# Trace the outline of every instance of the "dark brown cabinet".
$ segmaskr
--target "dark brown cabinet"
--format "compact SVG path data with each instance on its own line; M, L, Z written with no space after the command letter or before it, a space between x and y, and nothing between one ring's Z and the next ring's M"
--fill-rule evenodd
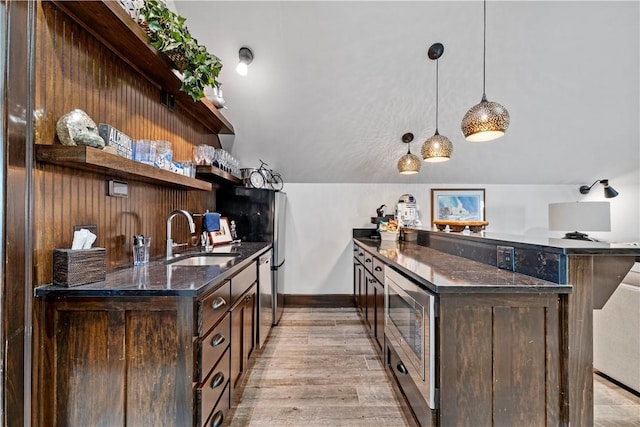
M376 344L376 349L381 356L384 344L384 264L377 259L358 245L354 245L354 299L357 307L366 324L369 329L371 338Z
M238 386L243 375L247 371L249 364L249 360L255 348L256 342L256 334L257 330L256 326L257 304L256 286L254 283L246 293L242 295L232 308L230 313L231 319L232 352L231 367L231 384L232 394Z
M257 320L256 288L257 264L255 260L235 275L198 297L178 296L44 297L40 322L44 329L39 346L42 350L40 364L37 417L35 425L60 426L83 426L98 425L121 426L205 426L221 425L230 409L232 390L246 372L256 344Z

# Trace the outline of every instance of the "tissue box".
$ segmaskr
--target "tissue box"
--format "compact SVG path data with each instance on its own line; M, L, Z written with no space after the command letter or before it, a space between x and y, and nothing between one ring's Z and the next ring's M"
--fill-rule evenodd
M53 284L71 287L105 280L106 270L106 252L104 248L76 249L54 249L53 256Z

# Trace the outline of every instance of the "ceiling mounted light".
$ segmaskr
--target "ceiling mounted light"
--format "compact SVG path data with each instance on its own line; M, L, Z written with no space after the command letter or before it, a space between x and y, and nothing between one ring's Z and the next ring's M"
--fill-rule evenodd
M444 51L444 46L440 43L434 43L429 49L428 54L429 58L436 61L436 127L434 135L426 140L422 146L421 153L425 162L440 162L450 160L453 149L452 142L445 136L439 134L438 127L438 101L439 71L438 60L442 55Z
M244 76L248 75L248 65L252 62L254 58L253 53L250 48L246 47L242 47L239 51L239 62L237 66L236 71L239 75Z
M411 133L405 133L402 137L402 142L408 144L408 149L407 154L403 155L399 160L397 164L397 167L401 175L402 174L415 174L420 171L421 163L419 157L415 155L410 152L410 143L414 140L414 135Z
M619 194L616 190L609 186L608 179L600 179L602 180L597 180L590 186L585 185L581 186L579 190L581 194L588 194L591 189L595 184L600 183L604 185L604 194L605 198L614 198Z
M474 142L489 141L503 136L509 126L510 118L507 109L500 104L495 102L490 102L487 100L485 87L486 87L486 0L484 0L483 45L483 95L480 103L472 107L464 116L461 125L461 130L466 140Z

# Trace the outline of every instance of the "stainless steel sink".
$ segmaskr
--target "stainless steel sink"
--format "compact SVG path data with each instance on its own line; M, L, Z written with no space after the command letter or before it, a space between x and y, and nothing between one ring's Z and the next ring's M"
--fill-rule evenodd
M208 254L204 254L192 256L187 256L179 257L175 260L171 260L168 264L174 266L200 266L225 265L232 266L240 255L241 254L221 253L210 253Z

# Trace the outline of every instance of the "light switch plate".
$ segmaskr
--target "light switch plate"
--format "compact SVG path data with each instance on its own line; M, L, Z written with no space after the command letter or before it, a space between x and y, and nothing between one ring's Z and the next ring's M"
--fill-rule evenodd
M511 271L515 271L515 252L513 247L507 246L497 246L497 267L503 269L509 270Z

